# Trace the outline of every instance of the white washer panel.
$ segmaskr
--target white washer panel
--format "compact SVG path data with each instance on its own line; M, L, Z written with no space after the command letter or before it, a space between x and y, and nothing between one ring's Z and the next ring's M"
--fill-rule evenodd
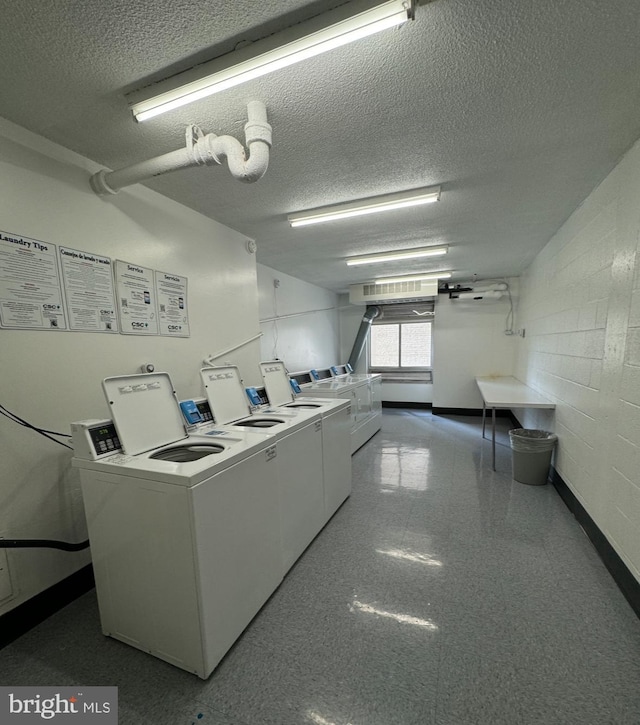
M167 373L154 373L112 377L104 380L102 386L121 443L126 454L133 455L179 441L187 435L171 379Z
M84 468L81 475L103 632L182 668L206 678L280 582L282 574L277 466L274 456L266 448L190 487L128 476L126 468L119 474Z

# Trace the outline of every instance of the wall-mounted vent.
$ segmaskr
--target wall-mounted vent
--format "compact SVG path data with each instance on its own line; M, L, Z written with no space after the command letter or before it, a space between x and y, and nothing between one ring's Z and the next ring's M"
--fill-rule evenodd
M417 300L436 296L438 292L438 285L437 280L431 281L413 281L378 284L369 283L350 285L349 299L352 304L366 304L378 302L400 302L410 300Z

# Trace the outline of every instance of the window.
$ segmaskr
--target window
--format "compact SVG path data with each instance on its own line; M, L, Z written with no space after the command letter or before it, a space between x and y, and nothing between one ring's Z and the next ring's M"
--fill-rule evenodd
M432 333L434 314L434 303L430 301L418 301L413 303L386 305L380 307L380 312L373 322L371 329L369 352L369 371L383 373L383 378L389 382L431 382L432 352Z
M432 322L428 322L376 324L372 326L371 333L370 366L372 370L386 370L409 371L431 369L432 346L431 342Z

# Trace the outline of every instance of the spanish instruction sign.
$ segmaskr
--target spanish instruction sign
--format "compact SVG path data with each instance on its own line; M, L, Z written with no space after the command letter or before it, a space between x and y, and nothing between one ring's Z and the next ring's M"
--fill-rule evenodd
M0 231L0 326L7 328L28 329L67 330L67 325L58 265L56 245L43 242L19 235Z
M157 335L159 331L158 318L156 307L154 273L152 269L116 259L116 283L117 301L121 332L125 334Z
M176 337L189 337L190 333L187 300L187 278L179 275L155 271L156 294L159 316L160 334Z
M59 247L59 253L70 330L118 333L111 258L64 247Z

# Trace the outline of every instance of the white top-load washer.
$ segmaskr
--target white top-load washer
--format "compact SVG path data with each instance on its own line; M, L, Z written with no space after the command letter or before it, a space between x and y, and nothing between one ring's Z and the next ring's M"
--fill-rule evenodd
M269 404L279 409L314 409L320 412L323 422L323 468L325 519L325 524L350 494L352 477L350 437L351 425L351 405L348 400L337 398L296 398L283 361L260 362L261 371Z
M250 414L250 406L236 365L202 368L201 374L207 397L218 429L232 431L248 431L258 434L270 433L276 440L283 566L282 574L287 572L319 532L324 524L324 489L322 459L322 416L318 410L295 410Z
M351 450L353 454L381 428L381 413L374 412L372 408L372 387L369 380L349 380L334 377L300 385L300 397L316 397L341 398L350 400L352 409L351 422Z
M109 378L102 383L115 425L71 424L76 453L72 463L80 472L103 632L206 679L210 673L282 580L278 484L275 439L228 432L214 440L187 436L171 380L166 372Z
M350 365L347 363L344 365L337 365L330 368L334 379L343 380L359 381L362 380L379 380L381 383L382 377L382 373L355 373Z
M382 408L382 375L379 373L354 373L352 367L347 363L344 365L332 366L331 369L335 379L347 381L365 381L369 382L371 410L374 416L379 416L381 422Z

